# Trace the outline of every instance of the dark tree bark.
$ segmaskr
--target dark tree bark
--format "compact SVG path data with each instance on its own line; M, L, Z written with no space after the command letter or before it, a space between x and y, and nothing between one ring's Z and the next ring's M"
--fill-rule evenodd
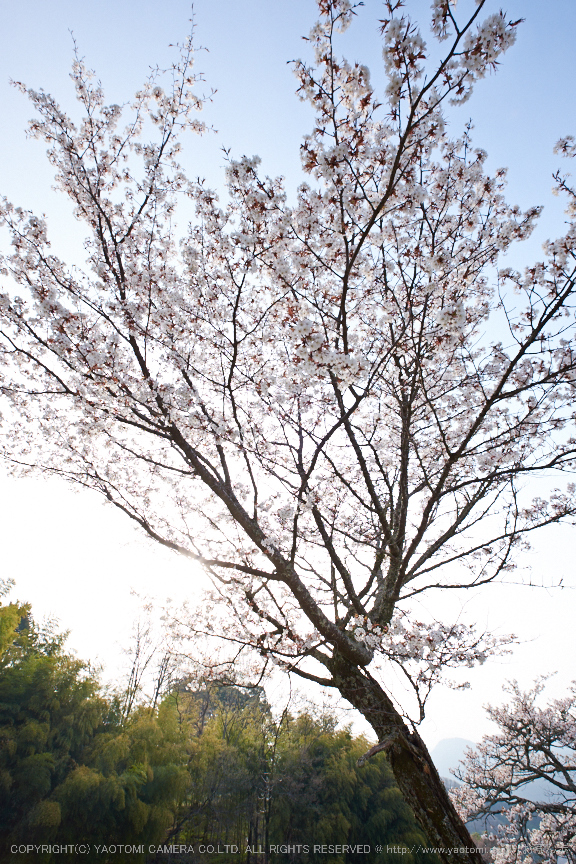
M332 666L334 682L341 695L363 715L377 735L379 743L371 752L385 751L400 790L426 835L430 844L442 860L470 864L481 864L483 858L465 825L457 813L432 760L425 743L415 730L410 730L387 694L367 670L362 670L340 657L335 657Z

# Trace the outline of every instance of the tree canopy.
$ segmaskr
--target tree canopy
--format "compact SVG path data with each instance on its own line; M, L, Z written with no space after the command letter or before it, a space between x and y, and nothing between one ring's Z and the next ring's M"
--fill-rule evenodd
M576 684L572 685L569 694L542 707L538 703L546 679L540 679L530 691L523 692L515 681L507 688L512 698L509 705L488 707L489 716L498 726L497 734L485 737L477 748L468 752L457 773L462 785L452 790L452 794L462 815L468 820L500 813L502 823L497 831L496 860L501 864L532 861L535 855L543 862L554 864L560 855L572 863L576 857Z
M110 842L160 842L173 820L174 811L188 780L183 749L176 731L162 725L147 711L136 712L129 723L121 724L117 700L106 698L91 667L64 651L64 635L36 625L27 606L22 626L13 632L0 660L0 835L2 842L2 861L14 860L9 850L13 844L94 844ZM50 852L31 856L38 861L53 861ZM99 860L93 845L85 860Z
M26 605L27 616L12 630L0 664L0 846L0 862L13 861L12 846L41 846L19 856L24 861L76 860L79 844L85 861L164 861L162 849L174 844L187 848L236 846L228 856L190 854L182 860L245 864L263 859L257 850L266 850L264 861L324 861L312 848L317 843L378 847L403 846L408 864L435 864L434 854L407 851L427 843L402 797L385 758L358 770L356 762L368 746L366 740L338 727L334 714L305 711L273 714L262 689L208 683L191 689L183 680L150 704L140 696L126 716L124 690L131 690L131 680L116 683L115 693L104 692L90 667L65 652L65 636L51 627L38 627ZM349 851L333 857L336 864L353 864L360 857ZM301 855L280 851L288 846L301 846ZM385 864L394 856L383 851L378 855Z

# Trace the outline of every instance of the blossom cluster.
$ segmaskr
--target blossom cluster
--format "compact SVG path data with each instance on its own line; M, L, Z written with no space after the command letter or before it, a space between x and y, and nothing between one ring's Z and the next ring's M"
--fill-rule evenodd
M390 623L381 627L372 625L368 618L356 616L352 619L352 632L355 638L383 657L399 666L415 691L423 719L424 706L433 686L440 682L457 689L466 689L470 686L467 682L454 683L444 678L447 668L473 667L484 664L488 657L510 652L509 646L515 642L514 636L496 636L488 634L478 634L475 626L458 623L450 625L435 621L429 622L418 621L397 609Z

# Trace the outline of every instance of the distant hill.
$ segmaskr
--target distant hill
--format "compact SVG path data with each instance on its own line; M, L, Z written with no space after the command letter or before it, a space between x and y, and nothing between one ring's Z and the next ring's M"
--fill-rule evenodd
M461 738L442 739L431 752L432 759L447 789L460 785L459 781L454 778L452 771L456 770L460 761L464 758L465 750L469 747L476 747L473 741ZM467 822L469 832L477 832L481 834L487 831L495 831L505 820L502 816L494 814L484 818Z
M462 738L449 738L442 740L435 746L431 752L432 759L441 777L454 780L452 772L458 767L458 763L463 759L466 748L475 746L474 742L470 740Z

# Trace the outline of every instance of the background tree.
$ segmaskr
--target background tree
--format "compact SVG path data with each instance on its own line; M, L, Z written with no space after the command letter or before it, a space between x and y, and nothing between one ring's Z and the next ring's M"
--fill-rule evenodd
M0 661L0 861L12 861L10 846L15 843L59 844L123 842L160 842L173 821L175 808L188 782L185 757L177 727L163 724L148 710L134 712L129 723L121 723L119 703L105 699L92 669L64 651L64 635L36 625L27 606L27 611L26 623L13 636ZM30 859L52 861L52 854L33 854ZM87 860L98 858L93 846Z
M115 854L121 860L163 860L162 854L147 855L149 845L181 843L187 846L235 844L239 852L217 860L250 863L263 857L250 851L265 847L265 860L284 860L282 855L269 855L270 845L330 843L419 846L426 844L384 758L358 772L355 765L368 746L365 738L353 738L349 729L339 729L335 715L304 712L273 717L262 688L244 688L211 683L192 690L182 683L156 705L141 692L127 717L119 681L115 695L103 694L92 669L64 651L65 637L52 627L39 628L26 604L13 606L24 612L0 660L0 837L0 861L12 861L11 844L91 844L86 860L102 860L94 845L127 844L144 847L144 853ZM62 855L36 851L23 858L51 863ZM132 697L134 676L128 673L124 688ZM407 864L418 864L423 856L406 852ZM164 654L164 645L158 644L149 665ZM338 859L351 864L359 857L349 852ZM313 863L317 857L312 852L302 858ZM426 854L428 864L437 859Z
M241 688L207 685L195 690L176 689L161 706L160 716L175 716L188 753L187 769L191 780L168 836L170 841L205 845L236 844L244 861L250 862L250 855L245 855L247 845L256 847L265 842L264 790L267 767L268 726L271 722L270 710L261 690L252 691Z
M4 604L0 603L0 663L3 653L12 646L17 628L21 621L26 616L29 611L28 607L22 606L16 603ZM10 591L14 584L13 580L0 579L0 597L4 596Z
M54 834L61 820L60 804L50 797L51 793L67 776L79 755L102 721L103 703L97 698L95 682L86 672L84 665L62 654L63 637L37 627L31 618L29 607L25 607L27 612L26 625L13 632L11 642L0 659L0 774L1 778L0 805L0 833L3 839L15 841L28 837L36 838Z
M485 0L460 20L449 0L433 0L432 35L445 48L438 64L430 62L422 35L394 0L388 0L382 31L388 86L381 98L372 90L367 68L336 58L334 41L354 17L350 0L319 0L320 19L309 36L316 66L295 62L300 96L315 108L314 128L301 147L306 181L289 204L281 179L261 176L257 157L228 161L226 205L201 182L188 183L176 162L180 132L201 129L190 41L184 45L165 92L154 75L136 95L130 122L120 131L120 106L105 106L101 89L79 59L72 72L85 117L76 126L49 95L24 88L39 111L30 132L48 143L58 182L87 228L88 273L67 268L50 250L44 220L5 203L1 215L12 236L13 251L3 262L4 273L20 287L1 296L4 393L10 401L5 451L12 465L52 472L100 492L156 540L204 564L232 616L219 629L230 645L251 651L264 668L270 662L338 691L368 719L388 755L399 786L434 846L474 848L415 729L406 723L383 684L381 663L399 662L423 709L427 693L446 665L479 663L498 645L461 624L416 622L409 615L410 599L431 588L464 588L490 582L513 566L514 553L534 529L574 516L573 485L529 501L521 482L573 468L573 355L574 227L546 248L546 259L520 273L496 270L499 254L529 235L539 211L508 206L503 198L504 172L484 173L485 152L473 148L469 129L455 141L447 136L443 105L463 101L514 40L516 24L497 11L481 21ZM196 212L187 234L179 238L173 220L178 192L188 193ZM479 860L474 851L451 855L451 860ZM503 334L501 342L487 339L491 326ZM149 144L139 138L152 128L157 137Z
M527 692L522 692L516 683L510 684L511 704L500 707L488 706L488 713L499 729L498 734L485 737L476 750L470 750L456 774L463 785L452 790L451 794L464 818L469 820L497 813L506 819L498 831L498 842L493 857L499 864L533 861L536 854L541 861L556 864L559 855L572 862L576 859L576 684L567 697L550 701L543 709L536 704L544 686L543 679Z
M152 618L152 604L147 601L142 604L140 617L133 624L130 642L123 652L127 657L130 668L127 680L120 689L117 694L121 707L122 720L127 720L135 707L147 705L154 711L164 695L171 690L173 683L172 677L178 666L178 658L170 648L170 635L158 633Z
M359 772L356 763L369 746L363 737L353 737L348 729L339 729L336 717L330 713L284 711L275 719L258 690L212 685L189 692L180 688L164 701L159 715L175 716L188 743L188 769L191 781L168 836L170 842L190 844L235 844L240 851L230 856L230 861L319 861L323 856L313 853L313 844L332 843L384 847L377 857L392 861L395 855L386 852L386 845L405 847L403 858L412 864L437 861L435 855L409 851L427 844L400 792L385 758L371 763ZM270 846L308 846L308 852L270 853ZM333 856L335 861L350 864L361 856L349 853ZM265 849L263 856L246 850Z
M391 863L399 853L387 852L387 846L404 848L403 859L411 863L437 860L435 854L419 852L427 843L403 800L386 759L375 760L359 771L356 764L369 747L365 737L352 737L349 729L337 729L334 717L328 714L318 717L305 713L293 718L288 717L280 739L274 769L274 783L271 806L270 838L272 843L309 845L308 854L277 856L278 861L320 861L322 856L313 854L313 844L328 844L369 845L373 852L379 847L378 858ZM361 860L361 854L347 853L333 856L334 861L350 864Z

